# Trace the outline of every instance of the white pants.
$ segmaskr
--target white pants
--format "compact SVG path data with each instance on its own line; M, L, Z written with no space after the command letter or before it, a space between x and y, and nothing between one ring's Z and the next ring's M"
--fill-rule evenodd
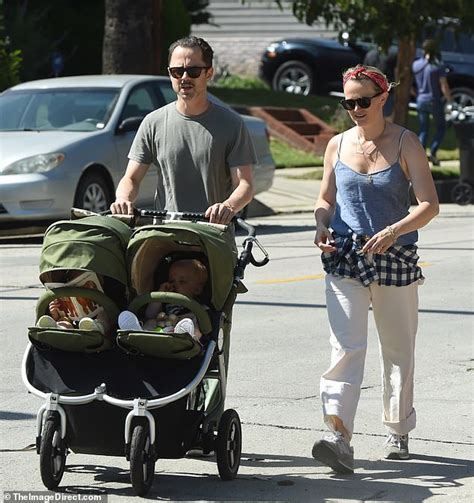
M330 368L322 375L320 384L323 409L326 423L331 426L329 415L336 415L342 420L346 428L352 436L355 415L360 395L367 345L368 313L371 303L378 333L383 385L383 422L392 433L406 434L416 426L416 415L413 407L414 361L415 340L418 320L418 281L404 287L382 286L373 283L365 288L359 280L326 275L326 300L331 334L330 341L332 348Z

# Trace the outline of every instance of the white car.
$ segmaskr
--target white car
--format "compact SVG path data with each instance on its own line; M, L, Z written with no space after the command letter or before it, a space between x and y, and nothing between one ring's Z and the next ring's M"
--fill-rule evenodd
M0 93L0 222L66 218L73 206L97 212L107 210L114 197L116 185L125 171L129 149L139 125L146 114L176 99L168 77L132 75L98 75L46 79L20 84ZM253 167L255 192L267 191L272 185L275 165L270 152L266 126L262 119L241 115L251 135L258 161ZM137 206L142 208L153 207L157 179L156 170L150 169L141 185ZM227 106L210 94L210 100Z

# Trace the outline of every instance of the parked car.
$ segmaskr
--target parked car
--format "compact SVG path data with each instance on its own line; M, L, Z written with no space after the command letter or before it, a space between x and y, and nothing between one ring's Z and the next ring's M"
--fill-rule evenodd
M126 168L128 153L137 129L146 114L176 99L168 77L129 75L99 75L56 78L28 82L13 87L0 94L0 222L24 220L45 220L67 217L72 206L99 212L106 210L114 199L115 188ZM275 165L270 152L265 122L258 118L242 115L243 119L251 135L259 163L253 166L255 193L267 190L272 186ZM137 206L152 207L157 183L156 170L150 169L141 185ZM227 106L210 93L209 98L214 102Z
M354 42L346 35L337 39L309 38L291 38L271 43L265 50L260 63L260 75L273 89L303 95L342 92L342 74L345 69L362 62L366 53L374 45L367 42ZM452 91L453 99L462 106L474 105L474 41L472 36L462 33L457 36L451 29L446 29L441 44L441 58L449 71L447 78ZM422 51L418 48L417 57L421 56ZM394 45L391 50L398 50Z

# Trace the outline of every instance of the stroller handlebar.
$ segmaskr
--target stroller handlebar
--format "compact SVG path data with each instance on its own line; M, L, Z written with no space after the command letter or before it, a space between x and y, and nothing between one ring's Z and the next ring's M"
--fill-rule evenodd
M112 214L110 210L100 213L96 213L87 210L71 208L71 219L83 218L89 216L98 215L116 218L122 221L132 227L136 226L140 218L152 218L161 222L165 220L172 221L209 222L209 218L205 216L205 213L193 212L172 212L165 210L162 211L134 208L134 215ZM256 228L239 217L235 216L232 220L234 224L246 232L248 236L244 239L243 246L243 250L238 259L235 271L235 276L238 281L243 278L245 267L250 263L257 267L261 267L265 265L269 262L269 258L268 254L256 237ZM263 259L258 260L253 256L252 251L254 243L259 248L263 255Z

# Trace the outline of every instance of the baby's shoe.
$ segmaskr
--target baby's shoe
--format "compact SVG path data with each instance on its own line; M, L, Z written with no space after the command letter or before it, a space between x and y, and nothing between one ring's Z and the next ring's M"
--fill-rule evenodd
M181 320L175 325L174 330L175 333L188 333L192 336L194 336L195 329L193 321L189 318L184 318Z
M37 327L44 328L57 328L57 324L56 322L51 316L47 315L42 315L38 320L36 324Z
M124 311L119 314L118 320L118 324L119 328L123 330L138 331L144 331L136 315L130 311Z
M104 329L101 323L89 317L84 317L79 321L78 328L81 330L95 331L99 331L100 333L104 334Z

